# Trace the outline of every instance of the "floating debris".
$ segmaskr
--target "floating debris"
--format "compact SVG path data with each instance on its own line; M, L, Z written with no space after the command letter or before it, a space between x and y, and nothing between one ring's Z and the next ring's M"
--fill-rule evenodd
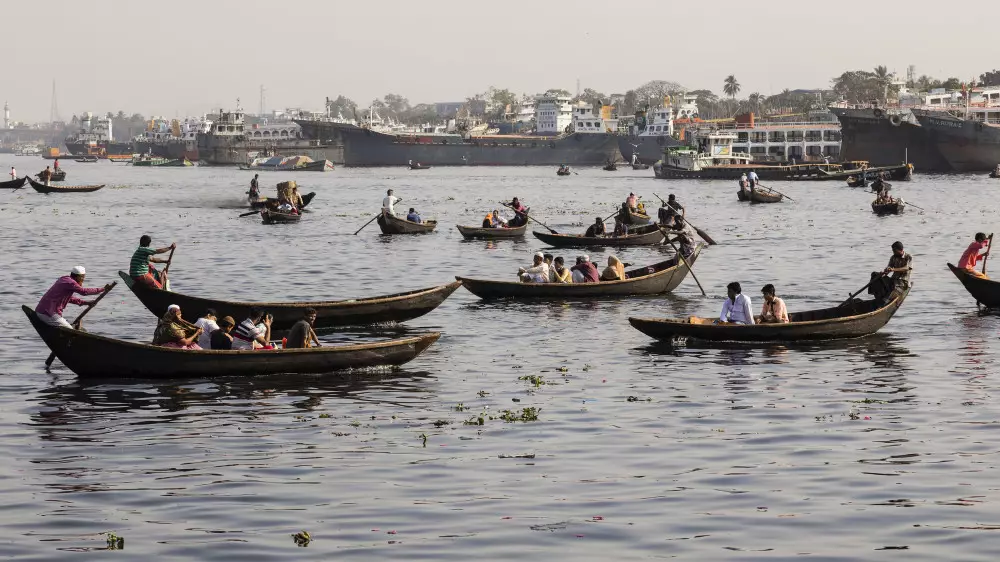
M311 541L311 537L308 531L302 530L301 532L295 533L291 535L297 546L302 547L307 547Z

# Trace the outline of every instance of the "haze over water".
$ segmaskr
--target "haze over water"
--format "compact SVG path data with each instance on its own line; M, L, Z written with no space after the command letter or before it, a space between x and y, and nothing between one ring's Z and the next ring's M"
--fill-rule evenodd
M261 174L264 194L287 178L318 194L300 225L263 226L257 217L239 219L250 174L216 167L145 169L106 162L64 163L70 184L108 183L92 195L42 195L32 191L0 192L0 338L0 491L7 507L0 514L0 557L34 560L78 559L79 551L105 548L107 530L125 538L125 557L161 560L390 559L721 559L920 560L993 560L998 524L996 370L998 317L977 317L973 300L947 269L979 229L990 233L998 204L987 196L993 181L981 176L925 176L894 183L893 193L928 210L877 219L870 211L871 194L834 182L772 183L796 202L753 206L737 203L732 182L660 181L649 171L579 169L579 175L557 178L551 168L338 169L328 174ZM483 303L462 288L433 313L393 330L340 332L322 337L327 343L438 331L444 336L424 354L398 370L344 375L160 382L81 381L58 362L45 374L46 349L21 312L75 264L87 265L89 287L116 280L143 232L159 246L179 243L171 270L175 291L201 296L252 300L329 299L378 295L446 283L456 275L510 279L541 242L463 242L453 225L477 223L500 200L519 195L540 219L561 232L581 231L596 216L608 216L629 192L679 196L691 220L721 243L705 250L694 269L709 295L703 298L690 276L672 295L640 299L552 303ZM627 325L627 316L717 315L728 281L739 280L759 310L759 287L772 281L792 311L835 304L867 282L869 272L884 267L897 238L914 257L913 290L895 318L874 338L791 348L665 348ZM129 340L149 340L156 319L121 285L86 318L89 331ZM374 225L351 234L375 213L388 187L440 227L430 236L382 237ZM637 248L616 254L636 265L661 260L661 249ZM0 166L36 173L44 161L1 155ZM508 423L490 416L539 407L538 421ZM314 538L304 551L289 536L302 529ZM589 252L603 264L608 251ZM570 260L579 250L554 251ZM462 424L483 414L484 425Z

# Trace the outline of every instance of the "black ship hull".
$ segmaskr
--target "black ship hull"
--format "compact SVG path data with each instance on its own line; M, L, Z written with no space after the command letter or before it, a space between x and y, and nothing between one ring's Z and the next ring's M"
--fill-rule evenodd
M256 157L265 156L307 156L316 161L328 160L335 164L343 164L343 151L341 146L321 143L315 140L301 139L274 142L270 141L249 140L241 136L223 136L210 134L198 134L197 149L198 156L202 164L229 166L247 165Z
M755 164L743 166L722 166L708 167L698 170L683 169L658 163L654 167L654 176L660 179L722 179L737 180L751 171L755 171L761 181L846 181L849 177L861 175L862 169L845 169L838 165L813 164L791 165L773 165ZM902 181L911 179L912 168L904 163L892 166L870 167L865 171L870 178L879 173L890 179Z
M296 120L306 137L324 144L339 144L343 146L343 165L352 167L405 166L411 161L430 166L502 166L565 165L588 166L602 165L617 155L617 136L605 133L578 133L560 137L504 136L475 137L466 139L456 135L390 135L348 124Z
M135 141L133 145L134 152L138 154L150 154L154 157L158 157L170 159L187 159L193 161L199 160L199 155L197 145L195 141L183 141L161 142Z
M117 155L132 154L132 148L131 143L113 142L100 143L93 147L86 143L70 142L65 142L68 151L71 155L78 156L91 154L92 148L103 149L105 155Z
M1000 161L1000 127L994 126L980 122L962 119L941 111L918 110L914 108L913 113L923 128L927 130L930 138L954 172L966 172L993 171Z
M632 155L636 154L638 163L651 165L662 159L665 148L682 145L679 141L668 135L660 136L618 136L618 148L625 162L632 163Z
M867 161L873 166L893 166L907 161L913 163L917 170L923 172L948 172L954 170L931 138L926 128L899 117L885 114L882 110L871 108L844 108L830 107L841 123L842 138L841 161Z

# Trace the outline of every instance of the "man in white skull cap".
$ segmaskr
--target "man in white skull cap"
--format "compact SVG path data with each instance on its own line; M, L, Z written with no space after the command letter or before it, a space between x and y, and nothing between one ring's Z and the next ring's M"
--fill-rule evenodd
M82 286L86 273L84 266L74 266L71 271L70 275L59 278L43 296L36 307L35 311L39 319L49 325L73 328L71 324L62 317L65 306L70 303L81 306L92 305L93 301L85 301L75 296L77 294L86 296L100 294L110 290L111 286L109 283L102 288L86 288Z

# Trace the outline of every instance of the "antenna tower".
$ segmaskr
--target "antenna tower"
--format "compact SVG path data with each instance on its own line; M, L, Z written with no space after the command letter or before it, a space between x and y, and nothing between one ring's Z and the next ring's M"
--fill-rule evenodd
M576 81L576 97L579 97L581 92L580 87L580 80L579 77Z
M263 84L260 87L260 103L259 114L262 118L264 116L265 108L266 96L265 94L266 90Z
M52 85L51 101L50 112L50 122L56 122L62 120L59 114L56 93L56 84L53 78Z

